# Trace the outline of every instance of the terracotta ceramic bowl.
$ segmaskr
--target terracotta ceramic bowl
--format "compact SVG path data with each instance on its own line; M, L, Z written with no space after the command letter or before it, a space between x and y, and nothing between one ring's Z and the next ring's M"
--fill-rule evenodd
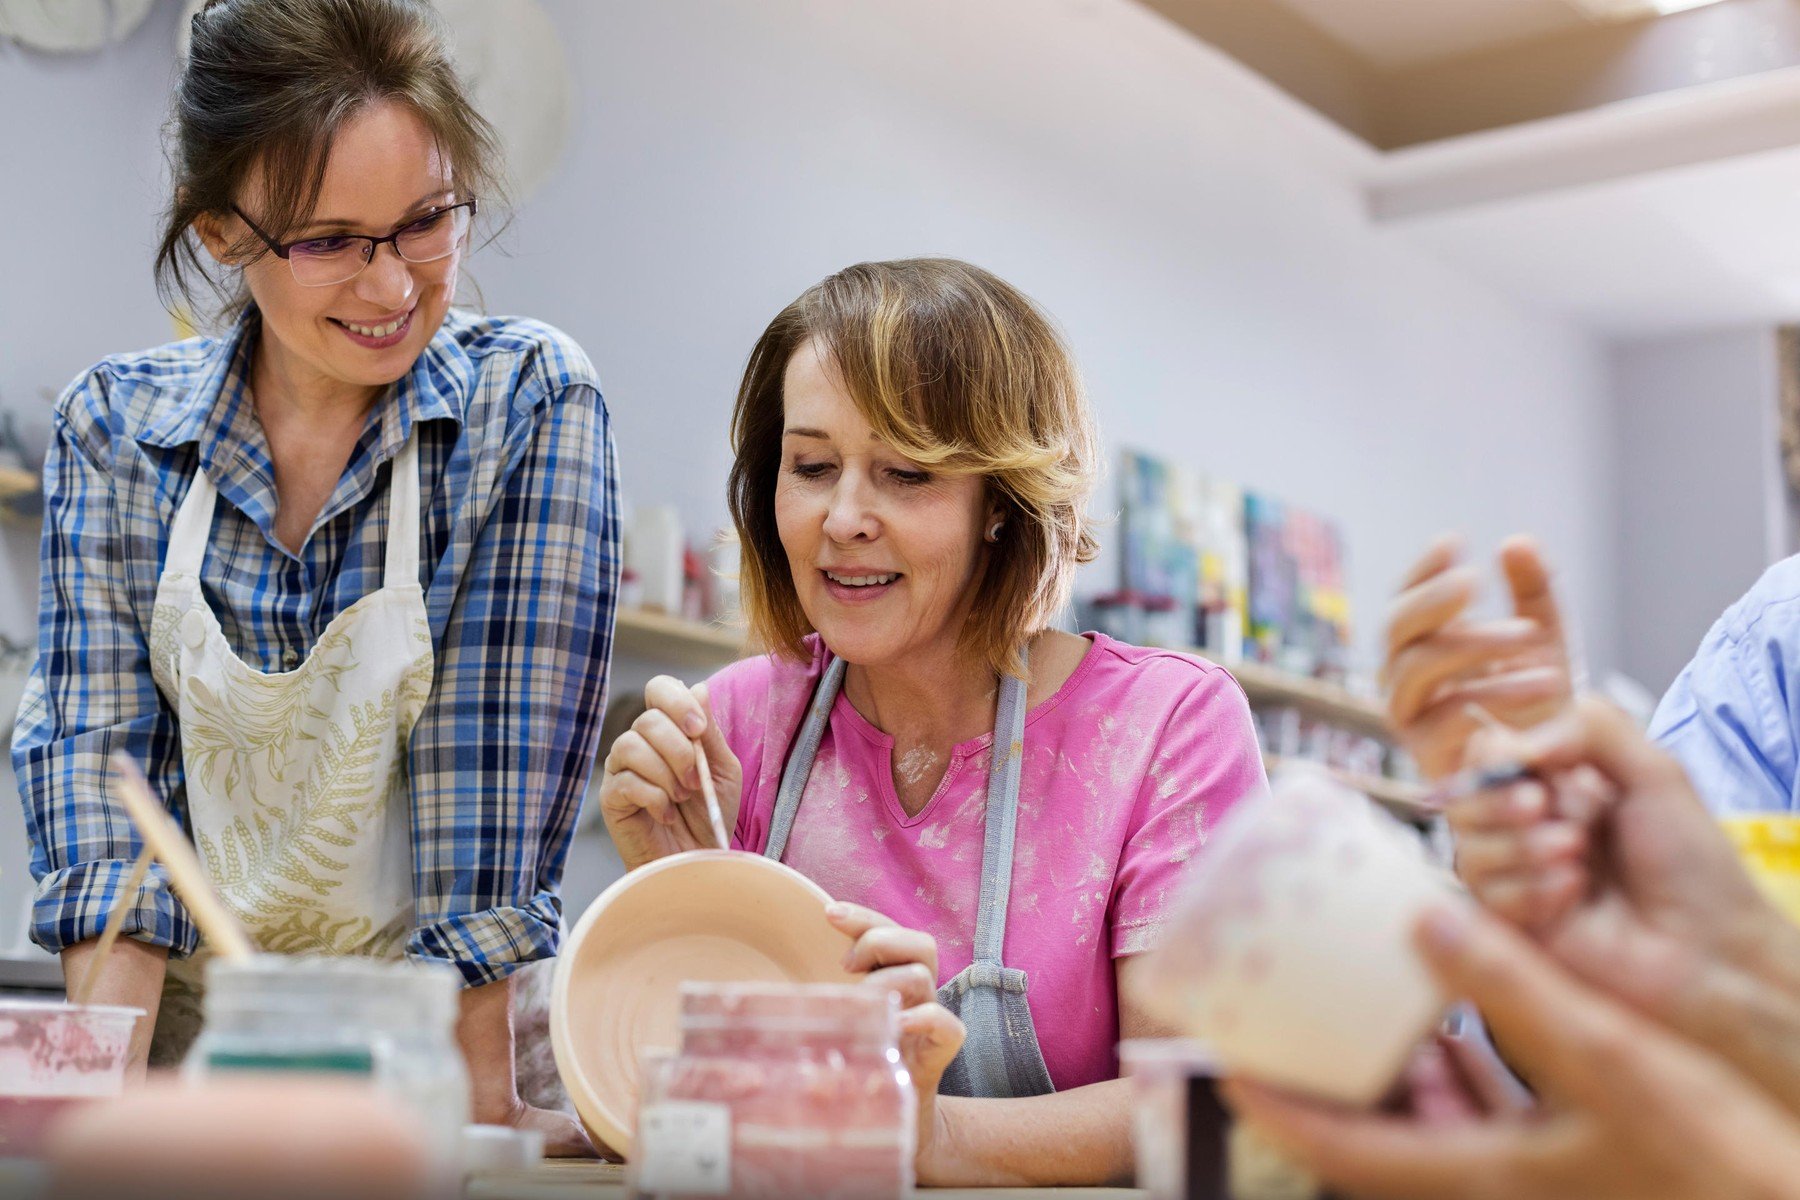
M856 980L841 965L851 940L828 923L824 911L831 897L802 875L771 859L738 851L708 850L670 856L633 871L604 892L575 925L558 960L553 986L550 1034L559 1072L578 1112L592 1133L613 1149L629 1156L641 1055L647 1050L676 1048L680 986L684 981L846 983Z

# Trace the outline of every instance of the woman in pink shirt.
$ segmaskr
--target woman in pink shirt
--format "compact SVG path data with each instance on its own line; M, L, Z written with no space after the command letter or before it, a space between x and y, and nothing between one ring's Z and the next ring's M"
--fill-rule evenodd
M962 1019L967 1037L921 1118L918 1172L921 1184L972 1186L1092 1183L1131 1174L1129 1086L1117 1078L1116 1041L1160 1032L1134 1005L1128 985L1138 955L1153 947L1180 873L1230 806L1266 783L1246 701L1227 672L1196 657L1052 630L1078 564L1095 553L1084 509L1096 472L1093 421L1070 354L1043 314L1024 295L977 267L943 259L852 266L810 289L774 319L753 351L736 403L730 501L743 549L742 591L754 635L772 652L735 664L694 689L662 676L647 688L648 712L609 752L601 795L604 817L628 867L710 843L691 738L700 736L738 848L782 859L838 898L833 920L858 939L851 962L924 1009L935 998ZM943 1063L917 1062L928 1085Z

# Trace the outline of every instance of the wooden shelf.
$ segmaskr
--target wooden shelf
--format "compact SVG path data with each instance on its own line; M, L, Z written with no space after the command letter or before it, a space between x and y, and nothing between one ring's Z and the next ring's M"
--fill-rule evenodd
M746 630L737 626L701 623L654 611L630 608L616 614L614 649L618 655L702 668L716 668L749 654ZM1262 664L1245 662L1229 667L1253 702L1290 704L1331 722L1370 736L1389 737L1381 706L1329 684L1288 674ZM1426 792L1424 786L1389 779L1332 771L1344 784L1364 793L1409 820L1426 816L1421 804ZM1268 769L1275 770L1283 760L1268 755Z
M1300 759L1285 759L1278 755L1264 754L1265 767L1272 774L1287 764L1317 767L1325 770L1340 783L1366 795L1403 819L1415 822L1423 822L1437 815L1424 804L1429 790L1421 784L1345 771Z
M41 478L37 473L7 466L0 466L0 503L38 492L42 486Z
M614 654L695 667L719 667L748 654L747 633L741 627L700 623L651 610L629 609L616 613Z
M32 948L25 948L15 953L0 955L0 992L11 989L50 990L60 991L64 985L60 963L56 957Z
M726 664L749 653L746 630L737 626L701 623L649 609L620 610L616 618L615 649L618 653L701 666ZM1392 740L1383 709L1377 702L1357 696L1343 688L1323 681L1302 677L1259 663L1245 661L1227 666L1254 704L1290 704L1328 722L1367 736Z
M1288 673L1261 663L1244 661L1233 664L1223 664L1236 678L1253 704L1288 704L1328 722L1364 735L1391 742L1392 737L1383 708L1378 702L1358 696L1337 685Z

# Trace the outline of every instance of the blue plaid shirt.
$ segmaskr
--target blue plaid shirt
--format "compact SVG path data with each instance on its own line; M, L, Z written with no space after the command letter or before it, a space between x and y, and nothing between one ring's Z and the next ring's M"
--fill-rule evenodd
M50 952L97 936L141 843L108 786L106 756L122 748L139 760L180 821L187 805L177 718L152 680L146 639L172 521L199 467L221 494L200 581L234 651L264 671L292 669L337 614L382 584L390 461L417 430L422 490L421 568L438 675L409 745L416 921L406 952L455 964L471 985L493 981L558 949L562 913L558 889L575 819L593 762L603 708L619 565L615 459L607 413L590 362L569 338L540 322L452 313L413 368L375 407L339 482L298 555L275 540L275 469L246 384L259 321L253 309L227 338L190 340L102 362L60 397L46 470L39 654L21 708L13 749L38 885L32 937ZM196 948L197 930L156 867L123 927L129 935L184 956Z

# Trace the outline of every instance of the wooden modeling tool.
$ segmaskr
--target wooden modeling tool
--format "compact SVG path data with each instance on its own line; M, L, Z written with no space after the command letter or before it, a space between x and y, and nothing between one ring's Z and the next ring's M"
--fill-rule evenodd
M256 953L240 922L231 914L217 894L184 834L156 799L147 780L137 763L122 751L114 751L110 760L121 799L151 854L163 863L171 878L171 884L180 895L204 938L222 958L240 960Z
M697 738L694 743L697 761L697 768L706 804L710 826L720 849L729 849L729 838L725 829L721 808L710 772L709 764L701 741Z

